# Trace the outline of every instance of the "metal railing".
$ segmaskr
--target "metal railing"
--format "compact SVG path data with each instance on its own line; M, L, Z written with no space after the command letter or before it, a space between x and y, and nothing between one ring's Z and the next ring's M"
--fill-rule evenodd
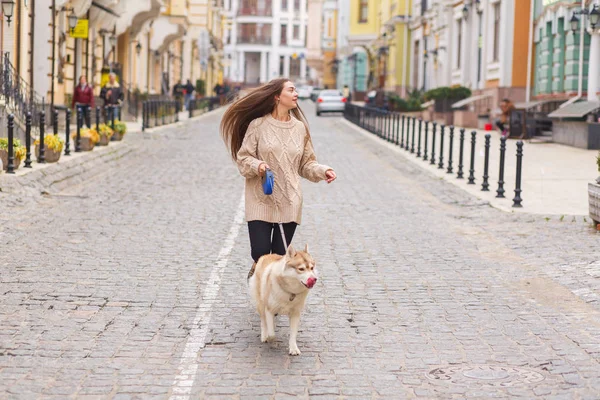
M215 96L216 97L207 97L195 99L191 99L188 104L188 108L189 118L204 114L206 112L211 111L216 108L220 106L220 101L219 97Z
M24 133L27 112L31 112L34 133L38 133L39 125L40 112L44 110L45 114L50 112L50 105L46 104L44 98L35 92L29 84L19 75L14 67L11 63L8 51L2 58L0 65L1 70L0 75L0 97L4 104L3 117L9 114L13 114L14 128L17 137L24 138ZM5 124L1 124L3 129Z
M166 100L150 100L142 102L142 131L145 131L146 129L173 123L178 122L179 118L178 114L180 110L180 104L178 101Z
M457 179L463 179L467 171L463 171L465 161L464 153L465 141L465 128L459 129L460 135L455 135L455 127L428 121L418 118L380 109L363 107L347 103L344 112L345 119L376 135L380 138L396 145L426 162L450 174L454 174L454 145L458 151L458 166ZM516 144L516 178L513 202L513 207L522 207L521 186L523 147L523 142L519 140ZM506 145L507 137L503 136L500 140L500 158L498 178L497 198L505 198L504 180ZM487 133L484 137L484 160L481 191L490 191L489 174L490 144L491 135ZM470 135L470 162L468 171L469 175L467 184L475 185L475 170L477 131L473 130ZM448 147L446 151L444 147L445 143Z

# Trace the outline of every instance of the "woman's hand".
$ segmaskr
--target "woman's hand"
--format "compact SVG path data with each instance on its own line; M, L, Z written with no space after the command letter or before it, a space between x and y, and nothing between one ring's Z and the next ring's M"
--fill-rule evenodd
M328 169L325 174L326 176L326 180L328 184L332 182L336 179L336 174L333 169Z
M264 163L264 162L260 164L258 168L259 176L262 177L265 175L267 169L271 169L270 168L267 163Z

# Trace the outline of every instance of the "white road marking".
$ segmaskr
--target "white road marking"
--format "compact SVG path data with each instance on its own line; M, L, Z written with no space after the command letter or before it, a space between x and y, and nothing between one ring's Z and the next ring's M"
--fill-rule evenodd
M212 316L212 308L216 301L220 286L222 272L227 264L236 238L243 223L244 211L244 196L242 195L233 223L220 251L215 265L200 298L202 302L199 306L187 341L179 364L177 375L174 380L170 400L189 400L195 378L198 368L197 358L199 350L205 347L205 343L206 337Z

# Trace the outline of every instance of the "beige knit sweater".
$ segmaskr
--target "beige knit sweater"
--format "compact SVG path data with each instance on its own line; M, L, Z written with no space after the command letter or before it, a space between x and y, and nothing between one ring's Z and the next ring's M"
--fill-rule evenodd
M303 198L300 183L300 176L316 183L326 178L326 171L332 168L317 163L313 147L303 123L292 116L290 121L285 122L276 120L269 114L251 121L241 147L237 154L237 164L241 175L246 178L245 189L245 215L247 221L259 220L273 223L280 222L286 223L291 222L301 223ZM261 178L258 172L258 167L263 162L267 163L274 174L274 186L272 195L264 195Z

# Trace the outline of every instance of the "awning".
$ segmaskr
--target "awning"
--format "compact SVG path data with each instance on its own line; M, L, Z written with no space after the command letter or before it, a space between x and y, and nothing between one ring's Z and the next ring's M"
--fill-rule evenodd
M426 102L422 104L421 103L421 108L424 109L428 107L433 106L435 101L433 100L431 100Z
M540 105L554 101L556 100L536 100L534 101L517 103L515 104L515 108L521 110L528 110Z
M489 94L483 94L481 95L471 96L471 97L461 100L453 104L452 107L454 109L460 108L464 106L472 103L476 101L491 97L493 96Z
M548 117L553 118L580 118L585 116L599 109L600 109L600 102L592 101L580 101L582 102L577 102L558 109L548 115Z

